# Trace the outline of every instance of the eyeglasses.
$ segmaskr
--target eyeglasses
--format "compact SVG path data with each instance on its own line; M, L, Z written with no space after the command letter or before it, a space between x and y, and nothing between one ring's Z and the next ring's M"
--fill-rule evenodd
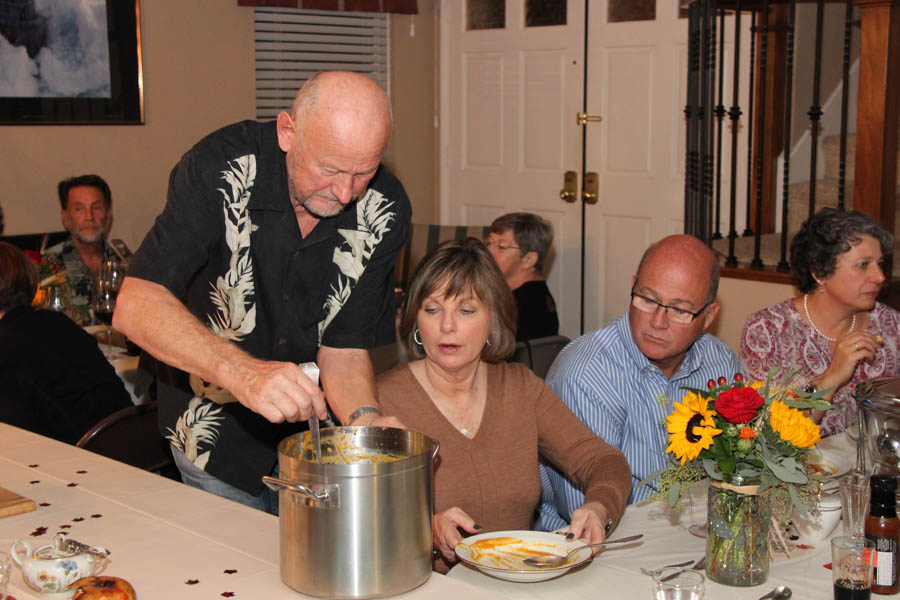
M520 249L520 247L501 240L494 240L490 238L487 238L482 241L486 247L490 249L491 246L496 245L500 250L515 249Z
M699 311L695 312L680 308L663 304L652 299L636 293L632 288L631 295L631 305L635 308L642 312L650 314L655 314L659 308L664 308L667 319L675 323L682 324L689 324L707 309L712 302L707 302Z

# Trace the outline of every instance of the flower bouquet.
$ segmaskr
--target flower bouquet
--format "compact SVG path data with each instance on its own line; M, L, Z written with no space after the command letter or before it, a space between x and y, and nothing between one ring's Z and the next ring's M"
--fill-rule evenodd
M665 419L670 441L666 451L669 457L669 467L646 478L659 477L657 497L664 497L672 507L679 507L683 493L690 484L708 478L710 482L707 527L707 575L716 582L746 587L764 582L768 573L768 536L770 518L787 523L794 507L801 514L806 514L814 503L823 476L807 465L807 456L820 439L819 427L801 411L829 409L830 404L822 399L824 391L809 394L789 385L795 374L787 373L777 385L774 380L780 369L773 369L766 381L745 382L741 374L736 374L730 384L725 377L709 381L707 390L689 389L681 401L674 403L672 413Z

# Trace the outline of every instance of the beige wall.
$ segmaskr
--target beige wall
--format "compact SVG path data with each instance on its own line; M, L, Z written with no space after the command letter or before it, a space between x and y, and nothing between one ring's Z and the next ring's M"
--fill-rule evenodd
M55 184L67 176L92 172L103 175L113 190L115 220L111 237L121 238L135 250L165 202L169 172L181 155L203 136L228 123L254 117L253 8L238 7L236 0L193 0L175 4L170 0L141 0L141 16L144 83L145 126L0 126L0 183L7 235L61 229ZM436 216L434 101L435 0L419 0L420 15L391 17L391 64L395 130L387 161L404 183L414 204L414 215L422 223ZM415 23L415 37L409 37L410 23Z
M0 126L0 188L6 191L1 201L5 212L7 234L61 229L56 191L56 182L68 176L92 172L100 174L109 182L113 192L115 218L112 236L122 238L134 250L164 205L169 172L180 156L205 134L229 122L254 117L254 81L252 9L237 6L237 2L217 0L193 0L179 4L176 12L168 0L141 0L145 126Z
M394 124L391 147L385 161L403 183L413 204L413 221L417 223L437 223L439 218L437 149L439 141L438 131L434 125L438 109L439 72L437 68L438 34L439 30L437 0L418 0L419 13L415 15L392 15L391 20L391 89Z
M796 290L790 285L752 281L723 277L720 281L719 289L717 298L721 305L719 314L709 331L718 337L736 352L739 352L740 338L743 326L749 316L756 311L796 295Z

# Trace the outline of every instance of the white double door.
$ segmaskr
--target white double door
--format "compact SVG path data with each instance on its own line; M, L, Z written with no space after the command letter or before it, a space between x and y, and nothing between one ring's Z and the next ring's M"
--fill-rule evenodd
M525 0L506 0L506 28L466 30L466 9L473 0L444 0L441 5L442 158L441 179L441 219L444 224L485 225L501 214L520 210L539 214L553 222L555 237L547 278L560 312L561 333L573 338L581 333L582 247L584 251L584 331L602 327L623 313L628 304L631 280L645 247L666 235L683 232L684 158L687 49L687 19L678 17L678 0L657 0L655 20L609 22L607 0L567 0L566 25L525 27ZM595 173L599 184L597 203L584 205L581 190L585 173ZM575 203L561 200L565 171L576 171L579 182ZM576 113L602 117L579 126ZM588 38L586 70L584 46Z

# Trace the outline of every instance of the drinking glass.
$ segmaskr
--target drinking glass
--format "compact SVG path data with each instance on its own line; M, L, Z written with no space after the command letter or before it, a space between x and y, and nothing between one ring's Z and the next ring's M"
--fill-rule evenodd
M49 285L45 287L45 295L41 307L45 309L61 312L71 317L72 303L72 298L67 284L63 283Z
M11 576L11 563L9 554L5 552L0 552L0 600L3 600L7 597L6 594Z
M112 330L111 325L116 299L116 295L113 290L110 278L101 276L96 282L96 287L94 297L92 301L92 308L96 319L106 327L107 343L106 358L109 359L112 353L111 346L111 336Z
M875 556L874 541L858 536L841 536L833 538L831 542L832 562L832 572L835 600L868 600L871 596L871 589Z
M101 265L98 277L108 281L114 295L118 294L120 288L125 275L125 270L124 266L120 260L116 258L107 258Z
M844 536L863 536L865 520L869 510L870 489L868 476L852 471L839 478L843 527Z
M651 599L656 600L702 600L705 592L705 578L699 571L668 567L653 575L652 584L652 592Z

